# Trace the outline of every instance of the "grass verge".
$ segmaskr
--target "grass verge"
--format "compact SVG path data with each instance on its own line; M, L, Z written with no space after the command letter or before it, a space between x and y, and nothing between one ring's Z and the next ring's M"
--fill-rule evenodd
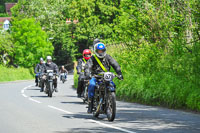
M25 68L10 68L0 65L0 82L10 81L23 80L34 79L34 77L33 70Z

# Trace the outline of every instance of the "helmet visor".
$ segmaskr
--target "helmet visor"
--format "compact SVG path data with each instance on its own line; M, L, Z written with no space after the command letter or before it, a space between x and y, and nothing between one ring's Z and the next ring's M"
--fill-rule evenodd
M92 55L90 54L84 54L84 57L90 57Z

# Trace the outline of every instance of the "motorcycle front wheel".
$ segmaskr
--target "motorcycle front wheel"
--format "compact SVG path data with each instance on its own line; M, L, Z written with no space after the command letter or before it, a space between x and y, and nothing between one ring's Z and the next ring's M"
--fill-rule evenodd
M116 96L114 92L111 92L108 98L107 104L107 108L106 111L107 117L109 121L114 121L116 113Z
M48 95L50 97L52 97L53 89L53 82L49 82L49 86Z

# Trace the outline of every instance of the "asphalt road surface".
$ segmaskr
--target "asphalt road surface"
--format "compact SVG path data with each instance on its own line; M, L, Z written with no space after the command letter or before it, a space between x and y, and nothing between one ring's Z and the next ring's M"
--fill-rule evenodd
M68 81L63 84L59 81L58 85L59 91L58 93L54 93L52 98L47 97L47 95L43 93L39 92L39 88L34 86L34 81L13 82L5 83L0 83L0 133L80 133L88 132L95 133L104 133L111 132L115 133L119 132L132 133L152 133L156 132L161 133L200 133L200 115L186 112L156 107L140 105L138 104L117 101L117 113L116 118L114 122L108 122L108 121L105 115L100 115L100 118L93 118L92 114L87 114L86 111L87 111L86 104L83 104L82 99L76 98L76 92L73 88L73 75L68 75Z

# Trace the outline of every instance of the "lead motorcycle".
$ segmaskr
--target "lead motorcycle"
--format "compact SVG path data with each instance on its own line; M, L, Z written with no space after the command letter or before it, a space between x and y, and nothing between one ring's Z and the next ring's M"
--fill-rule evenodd
M117 77L120 78L118 76L110 72L105 72L98 75L93 76L97 79L97 81L95 91L94 101L93 112L93 116L98 118L99 114L103 114L107 115L107 117L109 121L113 121L115 119L116 111L116 100L115 87L114 83L110 82L114 79L113 78Z
M52 70L47 70L47 74L46 72L45 76L46 74L45 87L46 85L45 89L46 95L47 93L49 97L52 97L53 92L55 91L53 83L53 81L55 78L56 74L52 72L54 71Z

